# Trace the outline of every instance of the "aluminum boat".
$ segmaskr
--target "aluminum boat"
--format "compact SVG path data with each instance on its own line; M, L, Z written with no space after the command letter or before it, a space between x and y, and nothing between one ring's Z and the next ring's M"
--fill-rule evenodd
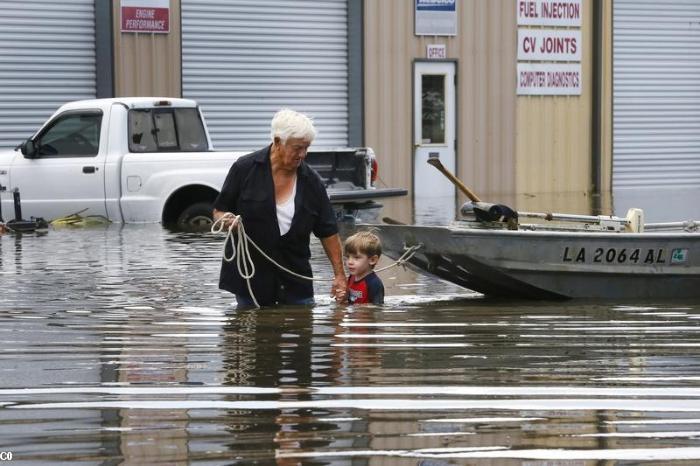
M489 296L512 298L552 299L587 298L700 298L700 221L692 221L661 224L643 224L643 213L638 209L632 209L626 218L556 214L518 213L515 223L512 217L495 221L493 217L460 220L448 225L432 226L393 224L372 225L382 240L385 255L397 259L411 246L419 246L408 262L423 270L454 283ZM527 217L539 219L540 223L521 223Z

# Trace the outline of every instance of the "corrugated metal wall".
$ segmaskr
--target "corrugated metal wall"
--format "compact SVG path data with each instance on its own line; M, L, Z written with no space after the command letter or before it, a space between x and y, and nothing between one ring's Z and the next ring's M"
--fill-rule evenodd
M348 137L348 74L347 0L302 1L210 0L182 0L182 65L183 97L198 99L204 111L214 144L217 148L256 149L269 142L269 123L274 112L285 105L314 117L319 133L315 146L346 146Z
M516 113L515 76L516 52L515 2L508 0L458 1L457 37L415 37L413 29L414 1L396 0L365 0L365 121L366 143L377 151L380 164L380 176L388 186L411 187L413 150L412 141L412 68L414 59L425 58L427 44L446 44L448 58L457 60L457 168L459 177L481 195L512 192L515 188L515 117ZM409 214L392 205L392 215L409 220Z
M613 25L614 29L613 52L614 93L613 110L613 188L666 187L696 187L700 185L700 1L615 0L613 4Z
M613 84L613 50L612 3L604 0L598 0L602 2L602 13L603 19L601 45L602 49L601 92L601 157L600 188L603 195L609 197L612 189L612 138L613 116L612 106Z
M582 199L587 196L591 188L592 149L591 145L592 117L592 1L582 1L581 48L582 93L578 96L519 96L517 108L517 192L530 194L578 192ZM517 29L515 17L512 27Z
M114 86L115 96L154 96L181 97L181 60L180 5L179 0L170 0L170 33L121 33L120 1L113 1L114 59Z
M30 135L65 101L96 97L95 51L95 23L94 0L61 0L59 8L54 0L29 0L15 1L3 0L0 4L0 148L14 147Z
M509 0L473 0L457 2L457 37L415 37L413 29L413 2L398 0L365 0L365 91L366 143L376 149L380 163L380 176L390 186L411 186L412 128L412 61L425 58L427 44L446 44L448 59L456 59L458 64L457 95L457 171L460 178L484 199L511 203L516 207L526 204L529 210L550 209L552 197L543 193L574 193L577 197L567 194L567 205L583 213L589 209L591 181L592 59L592 2L583 2L582 55L583 93L579 96L516 96L517 37L516 2ZM603 121L603 164L609 159L609 122ZM403 220L410 219L409 214L392 205L392 214ZM604 175L610 172L603 166Z

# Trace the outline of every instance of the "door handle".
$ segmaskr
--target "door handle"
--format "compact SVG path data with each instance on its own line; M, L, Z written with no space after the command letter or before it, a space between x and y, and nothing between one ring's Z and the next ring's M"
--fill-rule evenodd
M97 167L91 166L83 166L82 168L82 172L86 174L94 173L97 171Z

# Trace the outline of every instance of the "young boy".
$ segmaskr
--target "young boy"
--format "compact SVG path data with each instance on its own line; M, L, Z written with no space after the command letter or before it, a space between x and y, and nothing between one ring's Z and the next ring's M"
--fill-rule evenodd
M383 304L384 298L384 287L382 282L373 271L381 255L381 242L376 235L368 231L360 231L347 238L344 244L344 253L350 274L347 287L349 304L361 304L366 303Z

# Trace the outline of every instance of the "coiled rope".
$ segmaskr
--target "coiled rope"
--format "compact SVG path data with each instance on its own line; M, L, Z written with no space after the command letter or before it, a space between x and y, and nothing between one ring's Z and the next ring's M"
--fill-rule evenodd
M333 281L333 278L317 278L301 275L285 267L277 262L262 250L247 234L241 217L230 212L226 212L212 223L211 233L219 234L224 232L226 220L231 219L231 223L227 229L222 252L223 259L229 263L235 260L238 273L245 279L249 293L256 308L261 308L252 290L251 281L255 274L255 265L250 254L250 244L266 259L281 270L295 277L312 281ZM418 249L422 247L421 243L407 248L400 258L393 263L373 271L377 273L398 265L402 265L411 259ZM229 257L226 253L226 246L230 241L232 252Z

